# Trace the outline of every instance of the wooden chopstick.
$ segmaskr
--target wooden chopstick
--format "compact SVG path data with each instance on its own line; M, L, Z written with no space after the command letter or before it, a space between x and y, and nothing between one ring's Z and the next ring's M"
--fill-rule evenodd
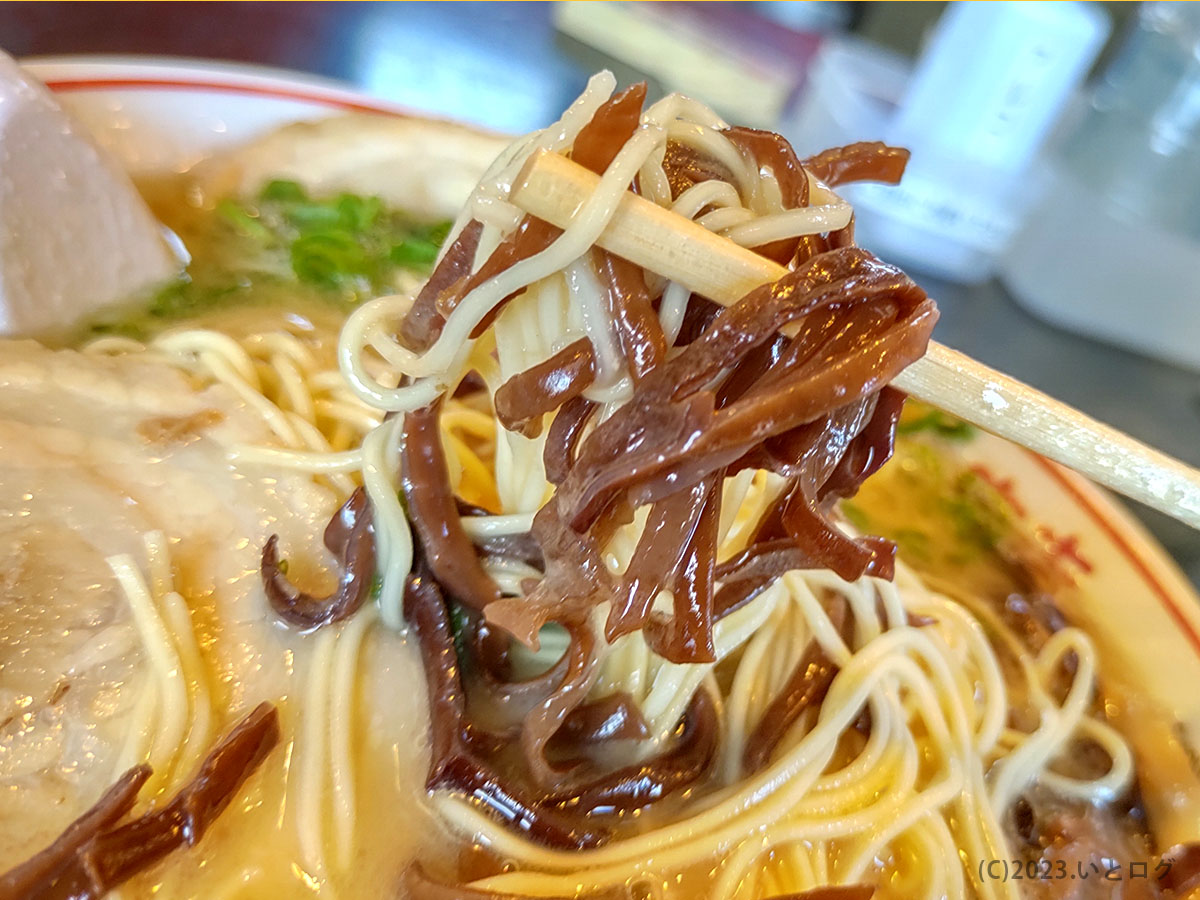
M1146 504L1200 529L1200 472L1008 376L933 341L926 355L902 372L892 383L912 396L1065 465L1126 496ZM599 246L726 306L736 302L753 288L778 280L786 269L638 195L627 192L598 242ZM530 158L515 182L509 200L527 213L565 229L599 181L599 176L558 154L543 151Z

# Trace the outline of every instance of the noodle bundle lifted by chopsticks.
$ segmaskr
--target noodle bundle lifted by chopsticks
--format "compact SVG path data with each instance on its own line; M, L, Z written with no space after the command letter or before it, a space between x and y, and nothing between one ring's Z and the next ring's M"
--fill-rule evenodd
M372 589L363 567L376 560L382 621L411 629L420 647L430 700L432 745L428 785L447 824L507 862L474 879L469 896L629 896L671 882L687 896L761 896L892 880L904 896L1016 896L1012 885L980 882L959 857L1005 857L1005 821L1014 802L1083 728L1112 764L1105 775L1058 785L1077 799L1119 796L1132 779L1127 748L1106 724L1089 719L1094 654L1084 634L1065 627L1036 650L1016 649L1020 698L1041 712L1032 734L1008 728L1009 689L975 610L927 591L897 567L892 543L848 531L834 509L889 458L904 396L887 384L925 351L937 314L933 302L903 273L853 244L853 211L830 188L852 180L898 181L908 154L877 144L854 145L801 161L781 136L727 125L700 104L676 94L644 109L644 84L620 92L604 72L555 125L512 144L484 177L455 226L432 275L419 293L372 300L350 316L339 344L339 365L359 399L387 415L362 443L364 493L350 499L325 541L347 567L337 592L323 600L288 584L273 539L262 559L268 597L288 622L316 627L354 613ZM595 245L628 190L787 267L786 276L725 308ZM523 165L537 152L561 153L601 178L566 230L525 214L508 200ZM466 896L413 869L407 886L414 897Z
M721 125L693 102L671 96L642 117L645 86L638 84L596 106L591 91L565 116L560 133L540 135L542 146L519 147L484 181L432 277L415 299L385 298L363 308L348 324L340 355L352 383L366 401L406 414L401 431L411 518L435 575L462 602L531 646L544 622L622 595L610 614L606 639L650 626L658 649L675 662L711 661L711 617L715 542L679 526L719 518L721 502L713 487L746 469L770 471L787 479L778 522L761 523L763 533L729 574L731 584L767 579L794 568L832 568L844 577L890 572L893 549L879 541L850 539L831 526L822 512L886 460L899 401L885 383L923 352L937 314L933 304L904 274L852 246L851 211L818 179L899 178L906 153L877 145L860 145L814 158L806 170L780 136ZM505 601L474 559L450 496L434 427L439 401L473 371L485 378L502 429L515 464L523 464L523 495L508 514L542 512L532 528L544 549L562 529L590 538L546 566L551 575L532 598ZM719 228L788 265L791 274L726 311L592 245L620 194L631 188ZM568 232L519 213L500 196L518 165L535 149L566 150L574 161L604 175L600 188ZM637 568L618 586L563 590L557 582L591 572L603 541L644 505L650 508ZM682 585L671 625L650 617L649 605L679 569L706 579L697 608ZM390 364L401 385L387 389L367 373L363 356L373 352ZM505 531L520 519L484 524ZM777 333L788 324L800 329L792 338ZM552 502L542 507L549 484L556 485Z

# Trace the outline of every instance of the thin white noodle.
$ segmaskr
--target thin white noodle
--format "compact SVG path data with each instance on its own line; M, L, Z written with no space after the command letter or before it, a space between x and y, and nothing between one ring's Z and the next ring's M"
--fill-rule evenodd
M189 608L183 597L174 589L166 538L162 532L154 531L144 535L152 597L161 610L162 616L182 665L183 678L188 689L190 710L188 735L180 752L177 768L181 773L187 774L192 772L206 753L211 735L213 714L209 681L196 636Z
M395 630L403 625L402 604L404 584L412 564L413 548L411 531L398 498L396 476L399 467L389 455L389 447L397 446L399 433L404 420L398 417L383 424L368 435L363 444L363 482L370 500L376 525L377 566L381 574L381 590L378 602L383 622Z
M269 447L235 446L229 450L229 458L236 462L248 462L268 466L294 469L316 473L341 473L359 471L363 465L363 455L361 450L350 450L337 453L326 451L305 451L283 450Z
M330 773L337 829L335 833L338 865L343 872L351 867L355 859L356 799L355 755L356 739L356 684L363 642L377 618L377 612L369 606L342 626L338 634L332 667L332 683L329 695L330 709Z
M671 205L672 211L691 219L696 217L703 209L710 206L718 209L727 208L741 209L740 199L735 188L726 182L716 181L706 181L695 184L684 191Z
M727 236L733 228L746 224L752 224L757 221L753 212L741 206L735 207L725 207L713 210L697 218L698 223L711 231L722 232Z
M674 282L669 282L663 294L663 298L660 308L660 324L669 343L673 344L677 338L682 327L691 293L684 285Z
M109 557L107 561L127 599L145 651L156 680L158 701L157 722L147 758L154 771L147 792L163 788L169 784L174 763L183 745L189 720L188 695L180 659L167 627L132 556L121 554Z
M298 709L299 719L294 740L292 763L293 776L288 779L289 805L293 810L299 839L301 862L308 871L322 878L327 874L324 804L326 794L324 777L329 760L330 704L330 672L333 666L338 636L337 629L323 629L314 636L313 649L309 659L303 702Z
M534 513L517 513L516 514L481 516L465 516L460 519L464 530L471 538L481 539L487 537L525 533L531 529Z
M598 386L606 386L619 379L624 364L610 318L606 313L601 297L602 289L589 261L585 259L580 259L568 264L565 271L571 302L577 304L582 314L584 330L593 348L593 359L596 373L595 382Z
M715 229L724 228L724 236L743 246L756 247L782 239L837 230L848 225L853 211L849 204L840 203L827 206L813 206L781 212L771 216L765 216L729 226L707 226Z

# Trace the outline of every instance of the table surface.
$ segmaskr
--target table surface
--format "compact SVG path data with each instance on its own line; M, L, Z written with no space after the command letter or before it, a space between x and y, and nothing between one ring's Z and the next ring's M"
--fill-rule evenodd
M510 131L529 130L553 118L577 94L590 69L603 63L556 37L545 3L278 3L211 4L185 3L0 3L0 47L17 56L81 53L161 54L237 60L302 70L341 79L409 106ZM1022 310L998 282L964 288L925 279L922 284L938 300L942 315L935 336L940 341L1020 379L1191 464L1200 465L1200 375L1048 326ZM1134 509L1195 583L1200 584L1200 535L1152 510Z

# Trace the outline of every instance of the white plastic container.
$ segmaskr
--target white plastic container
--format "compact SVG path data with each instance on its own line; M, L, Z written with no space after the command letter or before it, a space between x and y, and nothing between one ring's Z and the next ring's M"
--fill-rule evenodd
M1200 5L1150 2L1140 10L1138 24L1092 97L1089 110L1050 164L1049 190L1030 215L1004 261L1002 278L1020 304L1055 324L1172 362L1200 370Z
M1019 226L1029 198L1027 175L1032 160L1069 98L1081 82L1108 33L1108 20L1098 7L1084 3L961 2L949 5L922 55L884 136L889 143L909 147L913 156L900 188L861 185L846 193L862 212L859 218L861 242L885 256L940 277L966 282L979 282L993 275L996 261Z
M1058 170L1044 199L1030 214L1028 225L1012 244L1001 278L1020 304L1053 324L1172 362L1200 370L1200 243L1183 235L1123 215L1120 209L1071 174Z

